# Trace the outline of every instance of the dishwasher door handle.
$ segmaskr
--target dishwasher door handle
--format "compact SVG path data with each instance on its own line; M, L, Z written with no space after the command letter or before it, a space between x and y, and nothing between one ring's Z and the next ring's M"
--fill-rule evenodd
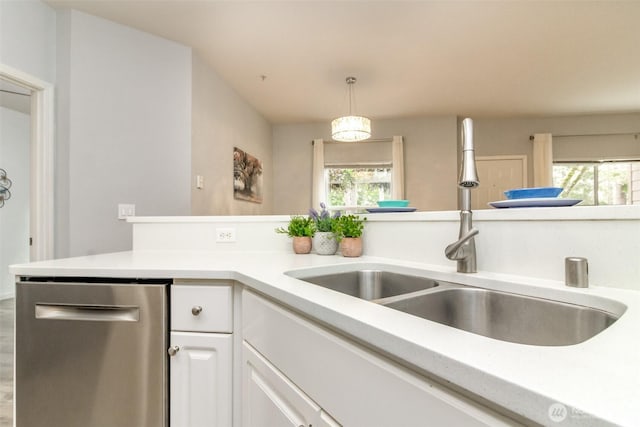
M35 308L35 319L65 320L82 321L131 322L139 322L139 306L92 305L58 304L36 303Z

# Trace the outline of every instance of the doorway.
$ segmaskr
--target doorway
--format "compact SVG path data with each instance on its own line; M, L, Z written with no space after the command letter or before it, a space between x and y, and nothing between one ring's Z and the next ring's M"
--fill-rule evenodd
M53 85L21 71L0 63L0 80L13 86L15 92L30 93L30 117L28 121L29 134L28 149L29 167L28 180L20 178L20 182L28 181L28 190L21 188L21 196L28 194L28 206L29 252L28 261L39 261L53 258L54 239L54 214L54 110ZM17 188L13 188L13 194L17 194ZM16 200L7 200L6 204Z
M488 202L505 200L504 191L516 188L522 188L527 187L527 157L524 155L515 155L513 156L495 156L477 157L476 160L480 185L477 189L477 195L472 200L472 210L489 209Z
M29 213L30 193L30 126L31 90L13 84L4 80L0 80L0 237L0 300L13 297L14 293L14 280L8 270L8 265L30 261L30 249L29 245L30 229Z

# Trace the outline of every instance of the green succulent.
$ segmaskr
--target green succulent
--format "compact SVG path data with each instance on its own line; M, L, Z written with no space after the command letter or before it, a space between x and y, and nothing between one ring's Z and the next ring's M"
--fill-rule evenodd
M365 217L362 218L356 215L344 215L337 218L337 223L335 232L339 239L348 238L361 237L363 232L364 226L364 222L368 219Z
M303 216L292 216L287 228L280 227L275 230L278 233L286 234L290 237L312 237L314 233L314 226L312 218Z

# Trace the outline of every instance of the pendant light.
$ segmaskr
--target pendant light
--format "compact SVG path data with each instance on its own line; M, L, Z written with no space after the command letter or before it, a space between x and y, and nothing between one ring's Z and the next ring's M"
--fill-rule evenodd
M346 82L348 86L349 106L349 115L337 118L332 121L332 138L337 141L348 142L355 142L365 140L371 137L371 125L370 120L366 117L352 115L352 107L354 103L353 85L357 82L355 77L347 77Z

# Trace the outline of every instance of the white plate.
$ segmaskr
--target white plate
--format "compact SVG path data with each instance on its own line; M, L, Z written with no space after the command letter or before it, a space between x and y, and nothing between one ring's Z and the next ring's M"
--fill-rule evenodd
M578 199L556 198L524 198L522 199L513 199L491 202L487 203L496 208L506 208L529 207L548 207L571 206L575 205L583 201Z
M366 208L367 211L371 213L378 213L399 212L411 212L416 211L417 208L413 207L376 207L372 208Z

